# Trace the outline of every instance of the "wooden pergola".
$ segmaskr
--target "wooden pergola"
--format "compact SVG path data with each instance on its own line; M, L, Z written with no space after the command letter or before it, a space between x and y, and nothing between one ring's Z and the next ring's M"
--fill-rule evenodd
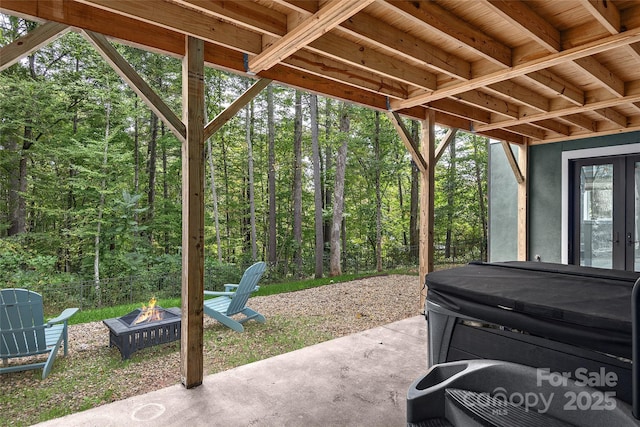
M203 143L271 81L388 112L421 173L420 282L433 267L433 175L435 163L458 128L501 140L518 184L518 259L527 259L527 149L531 145L640 130L640 0L449 0L423 1L365 0L238 0L0 0L0 12L42 22L35 30L0 50L0 71L68 31L80 31L183 143L183 246L181 374L185 388L197 387L203 380L203 351L204 175ZM179 119L114 49L108 39L183 58L183 114ZM218 117L209 121L204 112L204 66L209 66L256 78L258 82ZM401 115L422 121L421 141L414 141L401 123ZM452 129L438 145L434 132L435 123ZM517 160L512 151L512 144L518 147Z

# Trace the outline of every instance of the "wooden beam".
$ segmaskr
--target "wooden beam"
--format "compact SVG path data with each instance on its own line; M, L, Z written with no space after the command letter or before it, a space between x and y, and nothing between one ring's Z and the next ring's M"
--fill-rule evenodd
M614 95L620 97L624 96L625 92L625 84L621 79L607 68L605 67L593 57L585 57L574 60L576 61L573 62L601 83L603 87L610 91Z
M266 48L259 54L249 60L248 71L252 73L258 73L282 61L314 40L318 38L367 6L375 0L329 0L312 16L306 19L285 35Z
M572 115L604 108L620 106L620 104L638 102L640 101L640 81L635 81L625 83L625 88L626 96L619 98L605 98L592 101L587 100L584 106L573 106L554 109L548 112L534 113L527 116L478 126L477 131L482 132L498 128L502 128L514 125L533 122L551 118L564 118L568 115Z
M611 123L621 128L626 128L628 125L628 118L624 115L618 112L611 108L605 108L601 109L593 110L606 120Z
M518 215L517 220L518 224L517 229L518 240L517 249L517 259L520 261L526 261L528 258L528 225L527 221L528 213L528 156L529 146L528 141L523 144L518 146L518 166L523 180L518 181Z
M435 176L434 170L435 168L435 112L432 110L427 110L426 116L422 123L421 149L423 158L426 158L427 170L421 173L420 186L420 219L419 242L419 276L420 298L420 310L424 313L426 296L426 290L424 286L426 275L430 272L434 270L434 212Z
M386 112L387 116L394 125L402 141L409 152L417 167L422 173L426 173L428 166L424 158L419 150L418 145L413 139L410 132L405 126L400 116L397 112Z
M506 0L489 0L484 3L488 5L507 21L515 25L520 29L527 32L531 38L547 49L553 52L557 52L561 50L561 41L560 32L547 21L543 19L536 13L527 6L526 2Z
M396 0L387 2L402 13L404 18L410 20L417 20L429 26L456 43L462 43L474 50L490 61L498 65L510 67L512 63L511 49L491 38L481 31L476 29L447 10L439 6L434 2L413 2L402 0Z
M532 81L533 81L555 92L559 96L576 105L583 105L585 101L585 96L584 92L551 72L547 70L541 70L523 75Z
M595 132L597 129L597 122L581 114L568 114L560 117L562 119L570 123L588 131Z
M269 79L260 79L249 88L238 98L230 105L206 125L204 129L204 138L205 142L209 138L216 132L252 100L265 88L273 81Z
M591 14L595 18L612 34L616 34L620 32L621 28L621 16L619 10L613 2L605 0L580 0L583 5Z
M307 45L308 49L320 54L326 55L355 67L374 71L387 78L401 81L428 90L433 90L437 87L436 75L425 67L421 67L408 63L400 63L395 66L389 66L399 60L375 50L362 43L356 43L332 33L329 33Z
M182 310L181 333L181 382L187 388L194 388L203 382L203 311L204 289L204 174L205 170L204 151L204 122L205 118L204 75L204 41L191 37L187 37L182 69L183 101L183 119L186 125L186 140L182 144Z
M428 93L421 94L402 101L392 101L391 106L393 110L412 107L455 95L464 92L480 88L484 86L503 81L565 63L631 44L640 41L640 26L616 35L609 36L589 43L531 60L508 69L500 70L481 76Z
M400 55L406 60L412 63L416 61L432 69L458 79L467 80L471 78L471 64L467 61L419 38L383 22L365 13L359 13L343 23L337 30L346 31L355 36L360 38L364 37L378 48L396 55Z
M455 139L458 129L456 128L450 128L443 140L437 147L434 157L435 163L436 165L446 149Z
M502 146L506 156L508 162L514 174L517 183L520 184L524 182L524 176L520 169L518 162L511 148L509 143L505 141L501 141Z
M37 27L18 39L0 48L0 71L2 71L19 61L19 60L32 53L69 31L71 29L66 25L53 22L47 22Z
M184 142L186 133L185 126L170 108L153 90L115 49L103 35L86 30L83 33L85 37L95 48L98 52L116 72L138 95L148 106L172 131L181 142Z
M222 20L205 16L196 10L188 9L176 4L155 0L151 1L123 0L74 0L85 4L120 14L124 16L139 19L147 23L157 25L169 30L173 30L236 50L257 54L262 50L262 41L260 35ZM136 31L134 27L129 31Z

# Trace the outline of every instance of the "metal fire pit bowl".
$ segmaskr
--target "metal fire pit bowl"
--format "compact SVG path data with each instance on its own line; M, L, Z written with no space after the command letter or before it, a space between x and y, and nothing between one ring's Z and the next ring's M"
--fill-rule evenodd
M129 359L132 353L140 349L171 342L180 339L181 333L181 313L180 309L175 307L166 309L159 307L155 307L159 310L163 310L163 319L149 322L144 322L131 326L142 310L137 309L122 317L103 320L103 323L108 327L110 332L109 339L109 347L115 346L119 349L123 360Z

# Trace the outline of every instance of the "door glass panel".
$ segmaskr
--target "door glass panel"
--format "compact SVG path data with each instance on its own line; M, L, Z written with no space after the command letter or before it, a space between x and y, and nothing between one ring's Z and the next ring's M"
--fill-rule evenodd
M607 164L593 165L582 166L580 172L580 265L604 268L613 268L613 164Z
M635 162L634 173L634 222L633 247L634 271L640 271L640 240L639 236L640 208L640 162Z

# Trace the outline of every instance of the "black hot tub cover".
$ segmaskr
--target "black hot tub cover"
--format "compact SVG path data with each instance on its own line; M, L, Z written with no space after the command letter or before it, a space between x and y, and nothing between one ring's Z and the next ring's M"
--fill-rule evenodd
M462 267L432 272L427 275L428 300L462 315L567 343L627 358L631 358L631 290L640 273L547 263L514 261L498 263L472 263Z

